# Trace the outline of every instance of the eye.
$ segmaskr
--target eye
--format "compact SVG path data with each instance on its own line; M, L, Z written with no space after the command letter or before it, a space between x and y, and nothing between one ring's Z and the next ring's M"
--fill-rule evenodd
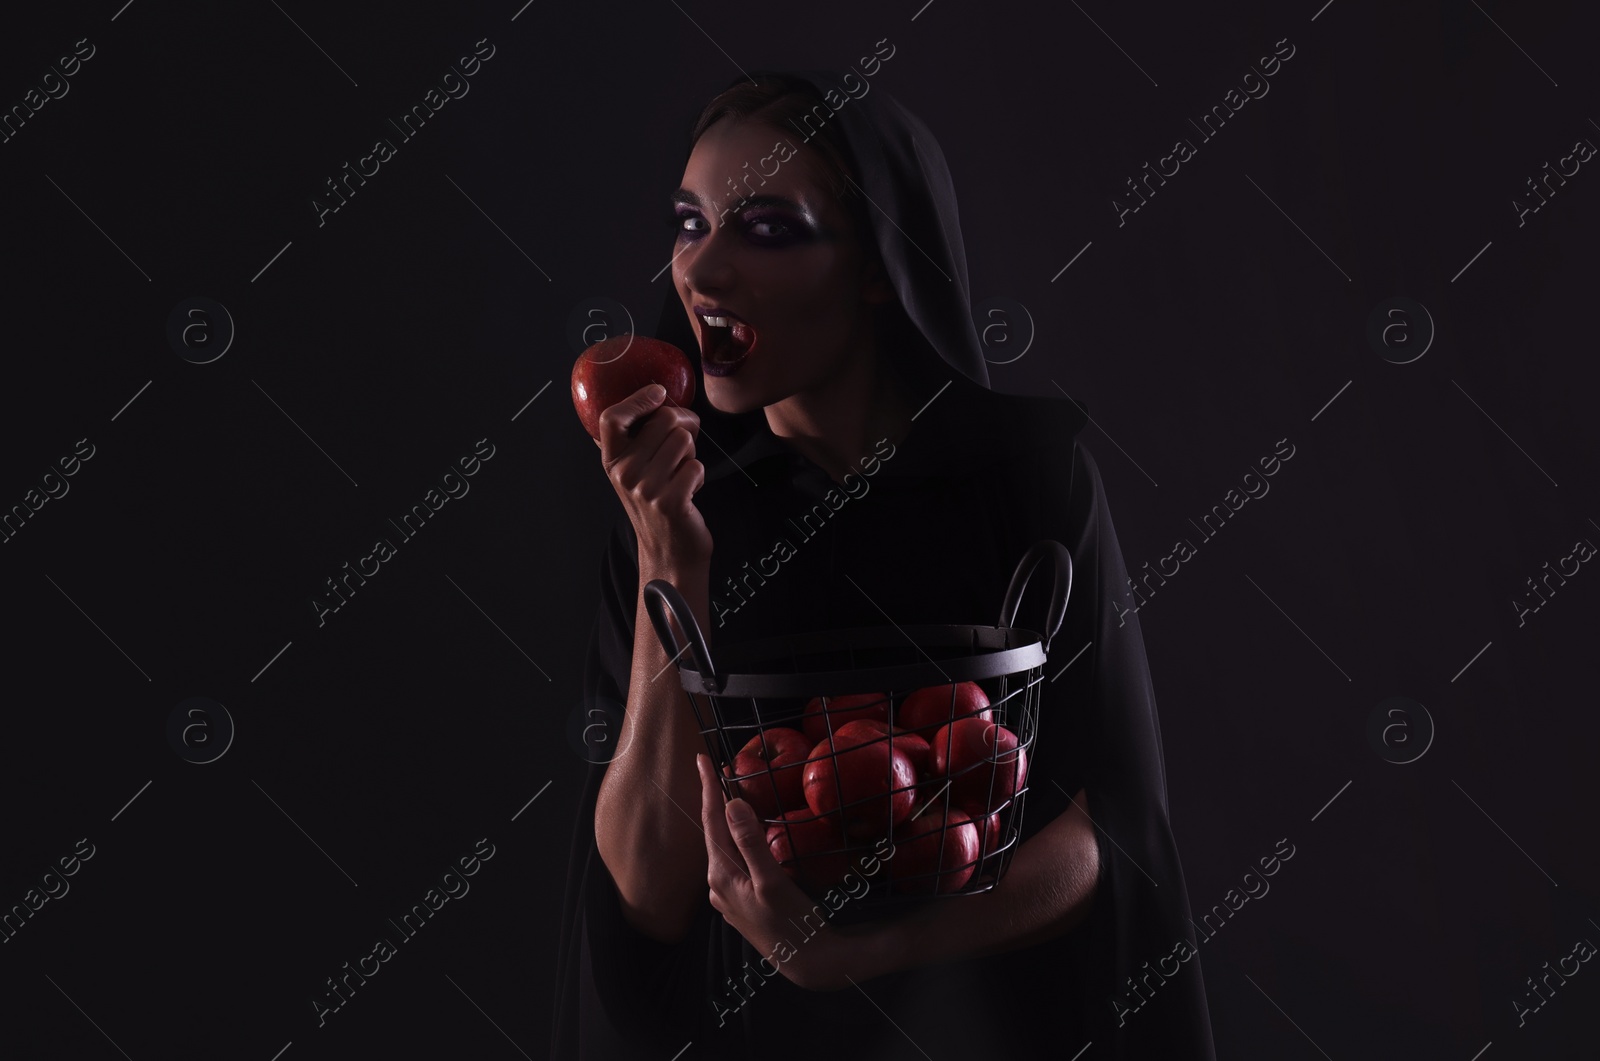
M756 245L771 248L782 248L808 241L812 238L812 230L806 223L785 215L765 214L745 219L744 225L747 236Z
M769 214L740 218L740 226L750 240L758 246L771 247L782 247L804 240L810 230L802 223L798 223ZM667 221L677 239L697 239L710 233L710 223L696 211L675 211Z
M762 218L749 221L749 228L757 236L769 239L781 238L790 234L792 230L784 222L774 219L766 219ZM759 230L764 226L773 230L764 232Z
M704 219L697 214L674 212L667 220L668 225L678 236L689 235L700 235L704 233L705 229L689 227L691 222L697 222L704 226Z

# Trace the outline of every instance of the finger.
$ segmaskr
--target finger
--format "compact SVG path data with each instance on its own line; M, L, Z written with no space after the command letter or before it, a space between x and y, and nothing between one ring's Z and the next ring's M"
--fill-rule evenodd
M665 390L657 384L650 384L602 411L599 421L602 448L611 451L618 449L626 439L637 434L642 420L660 406L665 396Z
M688 496L692 499L705 484L705 469L703 463L696 459L692 459L679 466L672 480L673 485L687 488Z
M661 408L667 412L653 418L648 413L630 424L627 434L636 438L645 428L657 421L665 421L671 426L687 416L694 416L697 422L700 417L688 410L688 406L680 405L672 399L672 395L662 393L660 401L651 403L645 408ZM642 389L647 390L660 384L651 384Z
M661 451L676 438L692 452L698 424L693 414L685 410L660 407L635 420L622 436L628 443L628 453L622 455L624 459L632 459L642 466L662 462Z
M649 457L650 463L661 465L669 475L679 467L685 460L694 458L696 453L694 437L687 429L680 430L681 425L675 425L663 436L662 440Z
M676 435L681 426L690 439L690 443L699 442L699 416L687 410L668 410L656 418L666 422L667 435Z
M724 889L741 878L749 879L749 874L738 854L738 848L730 834L724 810L724 799L709 756L697 752L696 759L702 782L702 824L707 844L708 868L708 882L713 889Z
M758 896L769 894L769 890L789 881L771 851L766 839L766 827L747 800L740 798L728 802L726 808L728 827L748 870Z

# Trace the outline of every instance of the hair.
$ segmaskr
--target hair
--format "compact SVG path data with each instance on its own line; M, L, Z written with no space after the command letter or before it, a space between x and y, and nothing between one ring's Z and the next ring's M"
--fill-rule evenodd
M869 203L859 188L861 173L854 154L837 121L828 121L833 112L809 81L791 74L763 73L733 85L708 101L689 131L687 148L690 153L706 131L722 119L757 122L797 132L804 128L800 149L814 148L813 159L819 164L826 188L849 217L867 260L882 263L882 254L872 222ZM874 313L877 344L886 364L911 382L928 382L935 367L943 367L943 360L911 320L896 296ZM821 117L821 125L811 128L810 119ZM914 350L924 350L927 356L916 356Z
M815 148L814 159L820 164L828 191L850 216L856 234L870 255L878 252L867 203L858 188L859 168L849 145L839 132L839 124L825 120L833 112L809 82L789 74L762 74L754 82L744 79L713 98L705 107L689 132L688 145L690 152L705 132L720 120L751 121L800 132L802 120L811 118L819 109L824 119L819 128L803 133L801 144Z

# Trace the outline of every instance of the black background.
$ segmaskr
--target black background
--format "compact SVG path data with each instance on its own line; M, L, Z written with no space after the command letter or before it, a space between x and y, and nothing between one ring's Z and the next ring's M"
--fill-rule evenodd
M228 5L115 1L56 7L0 34L0 103L9 108L82 38L95 55L0 151L5 255L1 505L9 510L85 437L96 453L0 550L6 636L3 906L15 904L82 837L96 852L0 951L0 1047L25 1057L308 1056L547 1056L562 881L583 764L568 735L597 594L602 533L621 508L570 408L568 319L586 298L615 298L650 330L668 283L668 208L693 116L741 68L846 68L887 40L896 51L871 82L921 115L945 149L960 199L975 303L1003 296L1027 307L1036 333L992 353L995 389L1081 400L1130 571L1190 539L1199 551L1139 612L1161 712L1172 818L1196 912L1218 903L1281 837L1297 854L1201 953L1220 1057L1457 1058L1595 1057L1600 971L1584 967L1518 1028L1526 978L1600 934L1594 830L1596 576L1587 564L1519 628L1526 579L1600 535L1592 361L1600 182L1592 160L1518 226L1527 181L1600 132L1592 32L1567 5L1318 3L1130 6L813 3L783 12L741 3ZM320 1028L310 1002L483 837L495 847L470 886ZM310 600L483 437L496 455L323 626ZM225 357L193 365L166 343L168 313L193 295L223 303L238 331ZM189 764L167 742L168 714L193 695L223 703L238 729L223 759ZM1372 709L1392 695L1424 704L1437 732L1420 761L1387 763L1366 737ZM1369 313L1395 295L1422 303L1436 332L1424 357L1395 365L1367 342ZM387 127L480 40L495 54L409 143ZM1211 542L1190 526L1284 438L1296 454ZM1190 126L1280 42L1294 54L1209 143ZM312 197L383 135L399 152L319 227ZM1183 136L1199 153L1119 227L1126 182ZM1420 350L1427 325L1408 317L1393 346Z

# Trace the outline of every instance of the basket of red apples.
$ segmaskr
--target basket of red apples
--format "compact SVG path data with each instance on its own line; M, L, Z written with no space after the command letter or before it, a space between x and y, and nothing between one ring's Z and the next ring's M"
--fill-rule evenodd
M716 664L690 609L670 582L654 579L645 586L646 609L668 655L674 660L727 797L745 799L766 824L769 848L786 873L813 896L840 882L875 847L882 865L864 902L988 891L999 882L1019 841L1030 761L1038 739L1040 686L1050 642L1062 623L1073 577L1070 553L1057 542L1046 540L1032 546L1012 575L996 626L893 626L786 635L719 649ZM1044 633L1012 626L1030 575L1045 558L1053 561L1054 579ZM668 610L689 641L683 646L666 618Z

